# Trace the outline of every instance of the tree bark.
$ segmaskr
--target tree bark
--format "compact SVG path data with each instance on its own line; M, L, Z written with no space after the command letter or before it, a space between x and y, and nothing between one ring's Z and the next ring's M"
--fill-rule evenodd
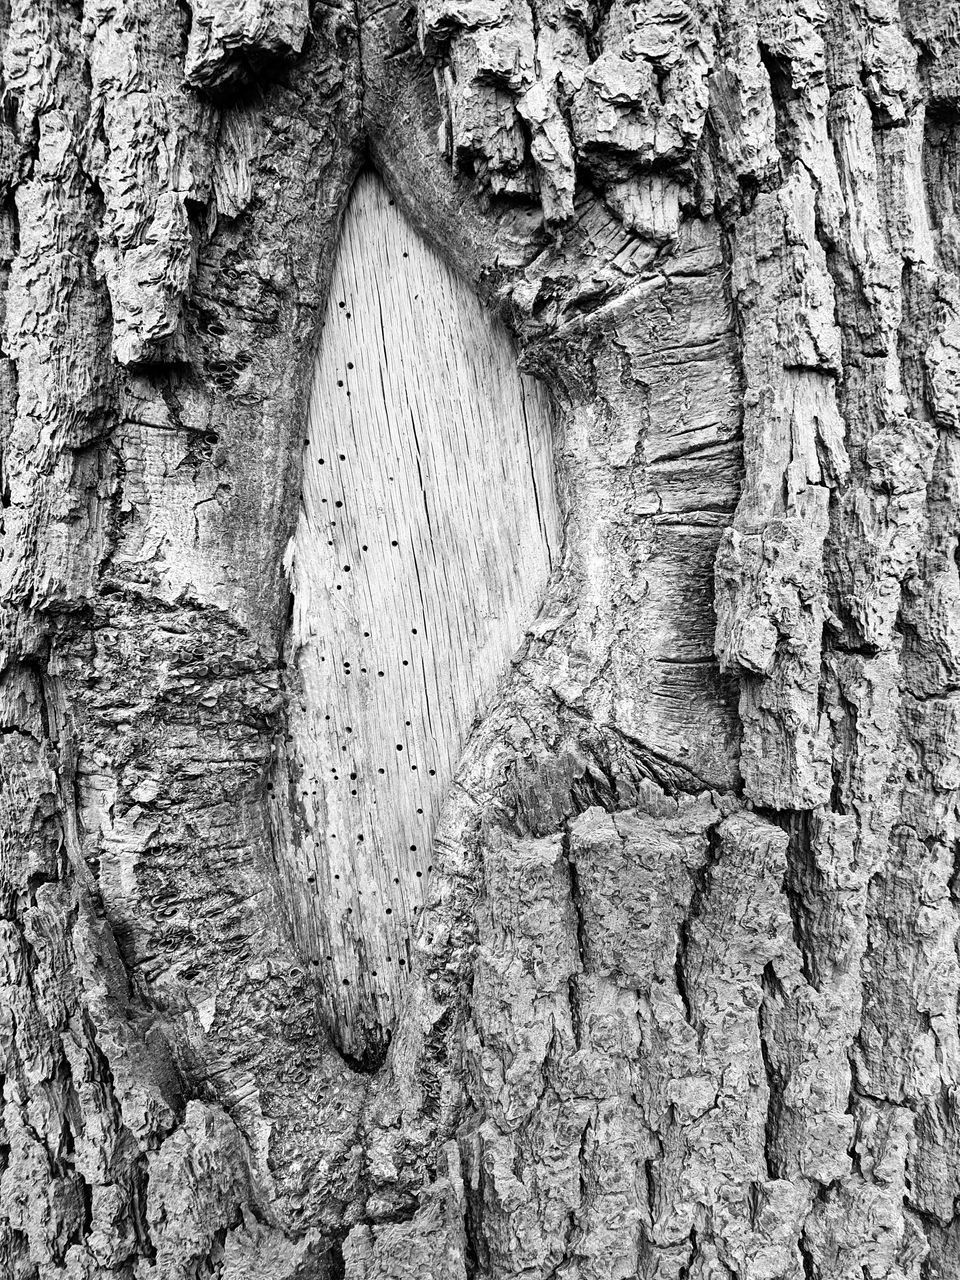
M0 1275L16 1280L402 1280L860 1280L951 1280L960 1274L960 1053L956 859L960 784L960 11L941 0L791 6L770 0L311 4L304 0L5 0L4 23L0 834L3 1120L0 1132ZM336 294L344 279L362 296L357 357ZM392 675L377 676L368 618L382 622ZM362 212L385 219L382 260L364 238ZM356 807L377 823L334 847ZM395 323L372 310L400 280ZM356 453L317 462L352 430ZM392 737L411 770L379 762ZM345 504L320 536L322 499ZM417 672L402 642L417 627Z

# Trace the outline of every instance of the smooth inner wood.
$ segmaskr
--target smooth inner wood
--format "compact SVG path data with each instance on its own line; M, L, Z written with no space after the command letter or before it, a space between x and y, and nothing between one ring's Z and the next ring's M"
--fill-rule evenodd
M290 660L298 666L303 694L291 721L291 779L301 826L282 855L295 926L303 953L320 967L325 1011L342 1049L361 1060L382 1050L393 1021L427 880L433 829L471 724L489 700L535 614L559 545L560 529L553 473L550 403L539 383L519 374L511 335L481 307L472 291L407 224L378 178L366 174L358 180L345 218L312 392L304 454L302 508L288 558L294 605Z

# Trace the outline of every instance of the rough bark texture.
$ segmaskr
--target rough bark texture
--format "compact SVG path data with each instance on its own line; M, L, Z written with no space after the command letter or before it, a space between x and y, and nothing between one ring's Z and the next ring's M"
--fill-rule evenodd
M421 1280L863 1280L952 1280L960 1274L960 1067L957 850L960 779L960 14L951 0L785 3L780 0L448 0L344 6L291 0L6 0L3 16L0 764L0 1038L4 1059L0 1171L0 1274L13 1280ZM296 741L305 687L295 618L310 605L285 553L296 540L308 402L344 209L362 165L375 166L405 216L513 331L522 365L550 394L562 545L524 638L470 733L438 817L406 985L392 982L372 1058L345 1032L344 1007L306 943L310 896L294 878L305 763Z

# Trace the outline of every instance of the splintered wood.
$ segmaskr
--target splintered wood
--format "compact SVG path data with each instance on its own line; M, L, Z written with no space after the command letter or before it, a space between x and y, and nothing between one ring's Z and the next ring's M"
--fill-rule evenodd
M491 696L535 613L559 544L549 403L538 382L520 375L509 333L486 313L470 289L405 222L378 178L359 178L344 222L310 404L300 519L287 556L295 609L288 658L300 691L290 714L289 781L300 829L285 833L280 851L294 926L303 954L318 968L325 1014L339 1047L361 1063L378 1059L389 1039L429 871L432 831L472 721Z

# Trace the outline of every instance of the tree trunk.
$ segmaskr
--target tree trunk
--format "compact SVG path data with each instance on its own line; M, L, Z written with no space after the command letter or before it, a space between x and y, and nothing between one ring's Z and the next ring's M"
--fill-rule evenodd
M767 0L324 4L296 0L5 0L3 148L2 640L0 644L0 834L3 1116L0 1138L1 1280L467 1280L953 1280L960 1275L960 1061L957 856L960 761L960 10L948 0L790 5Z

